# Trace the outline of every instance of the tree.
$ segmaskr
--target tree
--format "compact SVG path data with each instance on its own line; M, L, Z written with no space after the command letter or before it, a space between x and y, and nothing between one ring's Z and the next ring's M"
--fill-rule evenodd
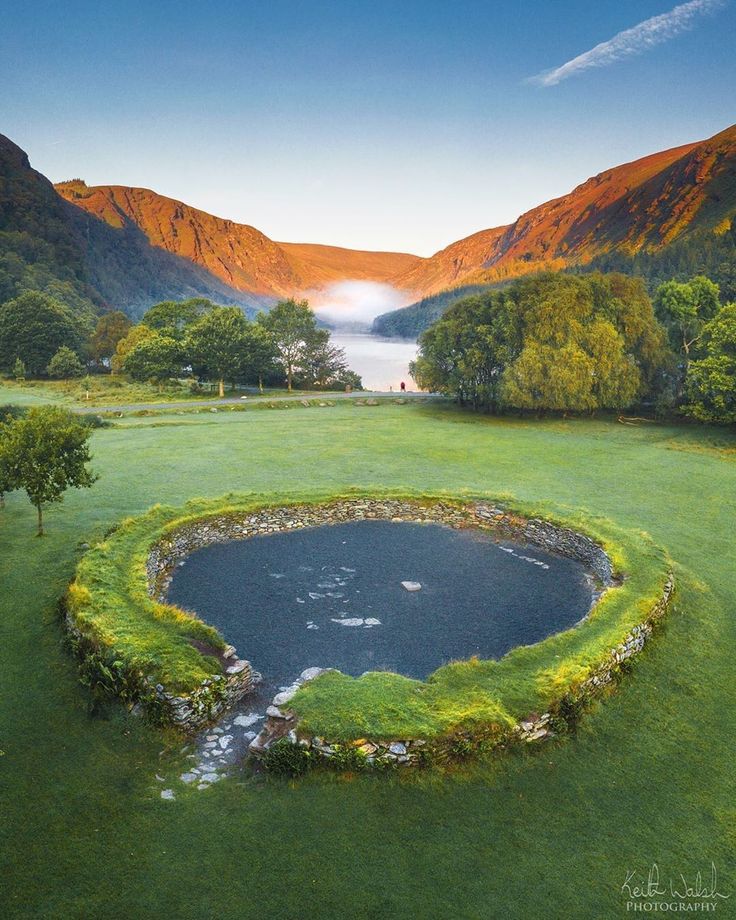
M278 353L270 333L261 325L257 323L248 323L245 337L241 368L240 372L242 381L246 383L257 383L262 393L263 390L263 378L273 371Z
M550 273L519 280L505 289L489 291L463 299L451 307L436 324L421 335L419 356L410 369L420 387L453 395L462 404L494 411L505 408L562 411L593 411L599 408L622 408L632 403L639 395L652 389L659 377L667 351L663 334L641 281L618 275L593 274L582 277Z
M193 298L183 301L165 301L152 306L144 315L142 319L143 324L161 334L177 340L182 340L187 332L187 328L199 320L208 313L217 307L213 302L205 298Z
M15 477L15 471L11 461L11 455L9 449L9 443L10 427L12 420L12 416L4 419L0 418L0 508L5 507L5 494L15 490L17 487Z
M168 337L153 333L150 337L146 337L131 349L127 354L124 360L123 369L132 379L147 382L154 382L161 386L168 380L180 374L182 363L181 344Z
M72 349L80 348L84 338L84 332L80 324L66 307L51 297L39 292L28 292L0 306L0 369L10 371L17 359L23 360L27 373L33 376L43 375L51 359L61 346L65 345Z
M224 396L224 379L235 381L243 370L247 346L249 322L238 307L217 307L207 313L188 328L184 348L193 365L200 367L207 376L218 380L220 397Z
M43 535L43 509L49 504L62 501L64 492L70 487L89 488L98 478L85 466L91 459L89 449L90 428L84 425L68 410L51 406L30 408L24 417L17 419L4 427L2 452L7 483L16 488L23 488L37 511L39 536Z
M258 321L271 335L278 354L278 359L285 373L288 390L292 391L295 372L300 367L310 343L318 330L315 317L306 300L298 302L291 299L278 303L270 312L259 314Z
M113 374L121 373L127 356L132 349L141 342L156 335L154 331L144 324L139 324L132 327L125 337L119 340L114 353L111 358L111 369Z
M703 330L703 344L704 358L690 363L685 389L687 401L684 412L700 421L736 424L736 304L727 304Z
M333 386L349 384L358 388L363 385L359 377L349 370L344 350L330 342L330 331L317 329L314 333L306 342L300 362L299 374L300 382L307 387L327 388Z
M13 376L17 381L21 381L25 379L26 373L26 369L25 364L21 358L17 358L14 363L12 372Z
M80 378L84 373L84 368L77 354L67 346L61 346L52 358L47 368L47 372L50 377L60 379Z
M94 332L89 342L89 356L98 366L109 364L116 351L118 343L129 334L132 324L127 315L121 311L112 311L101 316L97 322Z
M704 327L716 314L720 308L719 287L704 276L697 276L686 282L668 281L657 288L654 301L656 315L665 328L675 351L684 355L685 373L691 357L691 350L701 337Z

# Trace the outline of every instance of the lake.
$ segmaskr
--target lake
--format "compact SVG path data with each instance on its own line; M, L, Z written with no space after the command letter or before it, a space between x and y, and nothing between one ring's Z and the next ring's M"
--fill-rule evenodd
M402 379L410 390L415 390L416 386L409 374L408 365L417 355L417 343L411 340L382 338L371 334L334 332L331 339L334 344L344 349L349 367L361 376L365 389L385 391L392 389L398 392Z

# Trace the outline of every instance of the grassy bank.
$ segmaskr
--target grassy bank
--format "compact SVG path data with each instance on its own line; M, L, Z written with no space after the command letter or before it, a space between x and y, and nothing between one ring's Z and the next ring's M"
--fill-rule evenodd
M607 521L593 521L578 513L567 517L555 514L555 523L588 533L604 546L624 584L606 592L586 622L535 645L516 649L499 661L468 660L441 667L424 682L393 674L372 673L357 679L333 672L306 686L292 702L305 731L337 740L411 738L428 738L454 731L493 724L507 726L532 711L544 709L581 684L633 627L643 621L658 599L671 564L657 547L640 533L626 532ZM159 603L148 596L146 562L152 547L197 520L238 518L281 503L278 494L193 501L180 510L157 506L145 514L122 522L104 541L91 549L80 563L66 600L70 617L96 654L122 672L145 675L175 693L193 694L203 680L221 671L217 659L192 646L193 638L213 649L223 649L227 639L192 615L172 605ZM308 493L289 497L289 505L318 504L344 498L410 498L426 504L449 496L377 490L366 492L356 490L338 495ZM516 503L513 510L527 518L538 515L540 508ZM472 498L493 500L493 496L476 495Z
M654 860L665 877L709 872L714 860L723 893L736 892L733 686L736 594L736 551L731 537L736 513L736 444L731 434L713 429L626 426L596 422L489 420L434 406L384 406L380 412L361 412L339 405L321 412L307 410L123 420L93 434L94 465L102 477L92 490L72 494L48 515L48 538L34 538L33 509L22 495L12 495L0 520L0 813L3 821L0 915L15 918L296 917L375 918L609 918L626 914L622 884L628 870L646 873ZM245 775L168 803L160 800L156 773L169 777L181 769L180 747L115 706L90 710L88 693L78 682L76 664L62 646L55 606L81 556L80 542L100 540L111 524L160 502L178 507L194 495L288 493L352 487L511 493L521 503L576 510L629 531L645 531L676 560L679 589L675 608L618 693L584 720L576 736L532 752L482 762L447 776L338 779L319 773L295 784ZM733 915L734 896L717 908L720 916Z

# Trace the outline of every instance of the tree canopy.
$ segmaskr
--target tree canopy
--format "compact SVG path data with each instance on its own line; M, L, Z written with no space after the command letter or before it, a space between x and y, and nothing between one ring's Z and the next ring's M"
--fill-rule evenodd
M304 360L306 352L314 343L314 338L318 331L315 317L306 300L297 302L293 298L279 303L268 312L259 314L258 321L270 334L277 350L278 360L284 371L288 390L292 390L294 377Z
M250 335L249 330L250 323L238 307L218 307L205 314L188 328L184 344L184 350L193 366L202 370L205 375L218 380L220 397L224 396L224 379L235 381L244 373Z
M449 309L420 339L420 355L411 370L420 387L454 395L461 403L496 411L503 408L581 412L628 406L656 380L666 356L665 340L641 280L620 276L547 274L519 280L504 290L491 290L466 298Z
M123 369L133 380L162 384L166 381L179 375L182 367L182 351L181 344L170 337L154 333L144 337L128 351L124 359Z
M728 304L704 327L702 335L702 347L703 357L691 363L686 384L686 412L697 420L732 424L736 423L736 304Z
M142 323L153 330L176 340L183 340L188 328L217 307L213 302L205 298L192 298L183 301L164 301L153 306L146 311L142 318Z
M109 363L115 353L118 343L127 336L133 324L126 314L118 310L103 314L98 320L89 342L88 349L89 356L99 367Z
M11 371L18 358L22 361L28 374L32 376L43 376L51 359L62 345L78 352L84 340L86 330L70 310L49 295L38 292L26 292L18 297L0 305L0 370Z

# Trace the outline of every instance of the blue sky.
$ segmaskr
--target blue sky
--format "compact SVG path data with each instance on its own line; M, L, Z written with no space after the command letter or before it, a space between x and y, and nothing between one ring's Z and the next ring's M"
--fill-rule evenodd
M513 2L374 0L370 3L219 0L201 3L140 0L40 2L0 0L0 130L28 151L33 165L55 181L78 176L89 182L145 186L207 210L258 227L274 239L319 242L363 248L403 250L426 254L479 229L509 222L526 209L558 195L605 168L669 146L707 137L736 121L736 0L696 0L714 8L696 12L686 30L608 66L585 69L549 86L528 79L557 67L638 23L673 9L673 0L520 0Z

